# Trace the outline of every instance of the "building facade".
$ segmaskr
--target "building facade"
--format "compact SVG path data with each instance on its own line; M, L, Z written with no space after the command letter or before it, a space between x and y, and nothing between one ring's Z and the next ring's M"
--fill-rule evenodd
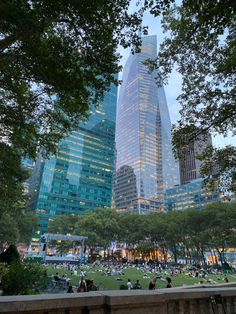
M34 170L35 164L35 163L32 159L26 158L25 157L22 161L22 167L28 172L29 176L29 177L24 183L24 193L28 195L30 192L30 188L33 184L32 179L33 179L32 174Z
M88 122L80 125L79 129L74 131L66 137L59 143L57 155L47 160L39 158L34 176L35 187L31 188L33 195L32 203L39 218L39 225L32 240L37 242L43 233L47 231L49 221L64 214L83 214L88 211L94 210L99 207L110 207L112 195L112 182L114 162L115 131L117 92L117 86L112 86L110 91L106 93L103 101L98 108L95 108L92 112Z
M197 156L203 153L203 152L208 146L212 146L212 141L211 136L212 135L208 134L206 135L202 135L200 136L192 142L191 142L187 145L182 146L179 150L179 157L180 179L180 185L188 183L193 180L201 178L200 171L201 161L197 159Z
M165 211L171 211L184 210L190 208L195 208L200 209L204 207L209 203L217 202L218 201L222 201L222 195L217 191L213 191L206 185L204 183L203 179L198 179L191 182L173 187L166 190L165 201Z
M158 87L156 81L157 71L154 71L150 74L147 67L142 63L148 59L154 59L157 54L156 36L148 36L142 38L142 43L141 52L133 55L130 55L124 68L118 103L116 134L116 172L114 182L114 204L117 209L124 209L128 211L143 214L153 211L158 211L163 210L163 193L164 189L179 183L179 173L178 166L174 159L172 152L171 137L171 124L163 86Z

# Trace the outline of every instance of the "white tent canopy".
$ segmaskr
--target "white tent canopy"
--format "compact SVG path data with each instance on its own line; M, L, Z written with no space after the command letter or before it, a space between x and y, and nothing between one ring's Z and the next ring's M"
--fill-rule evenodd
M82 242L87 239L88 239L88 237L82 236L72 235L56 234L47 233L47 234L42 235L44 236L46 240L54 240L71 241L78 241Z

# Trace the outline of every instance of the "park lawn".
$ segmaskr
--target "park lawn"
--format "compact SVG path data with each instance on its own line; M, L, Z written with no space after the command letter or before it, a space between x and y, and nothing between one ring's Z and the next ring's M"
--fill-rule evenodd
M57 271L60 276L66 274L71 280L71 284L77 288L80 278L80 270L85 271L85 279L92 279L97 287L99 287L99 290L120 290L120 286L124 284L126 288L127 281L129 278L134 286L134 284L138 278L142 286L142 289L147 290L150 281L154 276L154 274L147 274L147 277L145 278L142 272L138 269L134 267L131 267L124 269L124 275L115 275L109 276L105 275L100 267L81 267L76 276L71 272L60 268L56 269L50 266L46 266L48 275L54 275ZM174 287L185 285L191 285L200 283L201 278L193 278L186 274L182 274L180 275L171 277L173 286ZM224 283L225 275L209 275L208 278L213 280L217 283ZM159 279L157 281L157 288L166 288L166 282ZM236 282L236 275L227 274L227 278L229 279L229 282ZM164 279L169 276L163 273L162 273L162 278Z

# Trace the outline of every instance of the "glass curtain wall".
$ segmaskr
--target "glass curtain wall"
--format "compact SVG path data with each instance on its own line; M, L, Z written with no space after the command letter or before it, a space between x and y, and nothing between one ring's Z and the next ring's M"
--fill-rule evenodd
M130 55L124 68L122 82L119 95L117 119L116 132L116 174L114 182L114 201L117 208L129 210L129 212L148 213L151 211L159 211L163 210L163 206L164 188L178 183L178 168L177 164L174 160L171 148L171 125L163 86L158 87L156 82L157 72L155 71L150 74L147 68L143 63L146 59L154 59L157 54L156 36L147 36L142 39L142 44L141 53Z
M93 110L88 122L81 125L78 130L74 131L62 140L59 144L57 155L41 162L40 172L37 192L35 194L36 198L33 202L35 207L36 213L39 217L39 227L36 231L33 240L37 242L42 234L46 232L49 220L64 214L83 214L88 211L94 210L98 207L110 207L112 195L112 182L114 163L115 122L116 116L117 90L117 86L112 86L110 91L106 93L103 101L99 107Z

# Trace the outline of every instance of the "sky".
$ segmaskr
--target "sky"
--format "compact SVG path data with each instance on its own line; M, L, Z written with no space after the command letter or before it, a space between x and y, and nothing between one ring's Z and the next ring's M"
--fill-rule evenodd
M173 71L168 80L168 84L164 86L168 106L171 120L172 123L174 123L178 120L179 116L180 105L176 99L181 92L182 79L180 74L176 71ZM155 18L148 13L145 13L143 21L143 26L148 26L149 30L149 35L157 35L157 48L163 40L165 36L162 31L161 26L161 22L160 24L161 18L159 17ZM236 136L232 136L232 133L225 137L220 135L212 136L213 145L216 147L223 147L227 145L232 145L236 146ZM121 62L122 66L124 66L131 51L128 49L125 50L120 48L118 51L122 56ZM122 79L122 75L121 73L120 79Z

